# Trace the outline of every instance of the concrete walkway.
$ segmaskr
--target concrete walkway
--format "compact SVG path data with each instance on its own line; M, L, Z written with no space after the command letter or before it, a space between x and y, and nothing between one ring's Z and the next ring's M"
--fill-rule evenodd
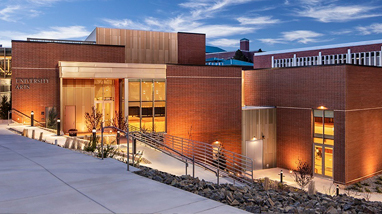
M137 175L126 171L126 165L113 159L102 160L66 149L23 137L6 130L6 125L0 125L0 213L246 213L246 212L223 204Z

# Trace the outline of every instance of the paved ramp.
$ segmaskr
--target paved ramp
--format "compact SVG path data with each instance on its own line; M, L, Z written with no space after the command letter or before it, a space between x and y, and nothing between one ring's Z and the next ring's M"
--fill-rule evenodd
M6 130L6 125L0 125L0 213L246 213L246 212L200 196L160 183L126 171L126 165L113 159L102 160L73 151L20 136ZM137 170L131 166L130 170Z

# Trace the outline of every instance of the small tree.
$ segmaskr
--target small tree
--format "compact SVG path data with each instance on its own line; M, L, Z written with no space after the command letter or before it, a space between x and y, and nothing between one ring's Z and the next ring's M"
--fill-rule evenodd
M235 53L235 56L233 58L237 60L244 61L248 62L249 61L247 57L245 56L241 50L237 50Z
M296 163L297 163L297 171L296 169L293 173L294 181L299 185L302 190L310 183L313 178L312 168L311 167L308 163L304 161L304 162L300 159L298 159Z
M92 132L93 127L97 129L101 128L100 127L100 124L103 116L102 113L98 112L95 106L92 107L92 111L91 113L87 112L85 114L85 118L86 126L89 132Z
M8 117L8 111L12 110L11 109L11 104L9 100L8 102L8 97L4 95L3 97L2 95L0 106L0 118L3 119L7 119Z
M115 112L115 116L112 120L112 125L118 128L123 130L127 130L128 124L128 117L123 117L122 112L119 112L119 114L116 110Z
M49 128L56 129L57 127L57 112L55 108L51 108L48 113L48 120L47 127Z

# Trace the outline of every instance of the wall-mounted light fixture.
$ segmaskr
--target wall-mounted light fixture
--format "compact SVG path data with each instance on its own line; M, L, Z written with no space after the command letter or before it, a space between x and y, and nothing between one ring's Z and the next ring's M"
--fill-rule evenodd
M327 109L325 106L320 106L317 108L323 110Z

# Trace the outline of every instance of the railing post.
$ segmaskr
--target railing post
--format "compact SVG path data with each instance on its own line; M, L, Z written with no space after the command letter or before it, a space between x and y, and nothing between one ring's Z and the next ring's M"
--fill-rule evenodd
M129 171L129 127L127 127L126 137L127 141L127 171Z
M183 139L182 137L181 148L181 154L183 154Z
M11 110L9 110L8 113L8 127L10 124L10 114Z
M217 183L219 186L219 174L220 162L220 158L218 155L217 160L218 158L217 163L218 161L217 168Z
M104 157L103 140L103 133L104 131L103 122L101 122L101 149L102 161Z
M118 129L117 134L117 140L116 138L117 142L117 150L119 150L120 142L120 132Z
M187 159L186 158L185 167L185 175L187 175L187 171L188 165Z
M134 137L132 140L132 148L133 146L132 151L133 149L132 154L132 161L134 167L135 165L135 158L136 148L135 150L136 146L136 140Z
M174 150L174 136L172 136L172 147Z
M195 159L193 155L193 178L195 178Z

